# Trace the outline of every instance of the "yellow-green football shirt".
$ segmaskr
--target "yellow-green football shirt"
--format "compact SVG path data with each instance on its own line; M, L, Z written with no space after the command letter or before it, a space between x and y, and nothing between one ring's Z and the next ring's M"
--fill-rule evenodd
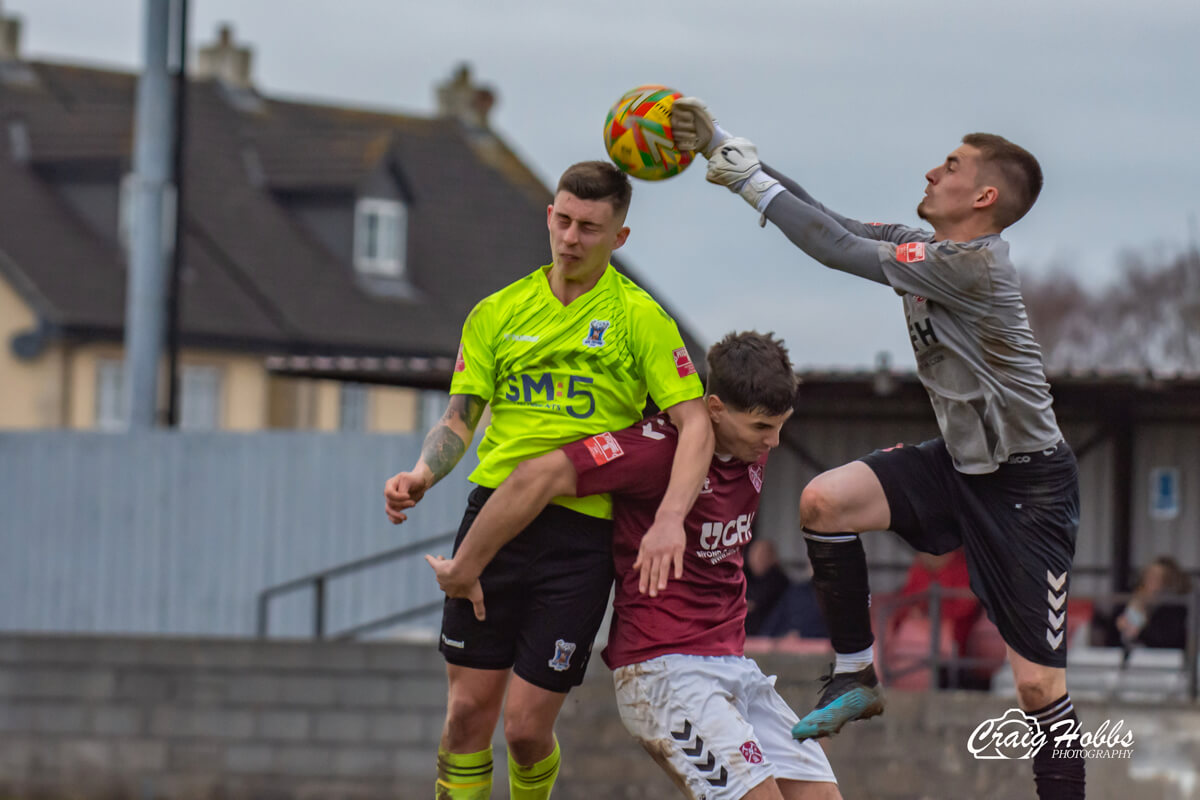
M481 486L495 488L522 462L587 436L628 427L641 417L648 393L662 410L702 395L703 389L675 322L650 295L609 265L595 287L564 307L550 289L547 265L480 301L466 319L450 393L477 395L491 404L492 419L478 447L479 465L468 478ZM611 499L606 495L578 498L556 498L553 502L594 517L611 518Z

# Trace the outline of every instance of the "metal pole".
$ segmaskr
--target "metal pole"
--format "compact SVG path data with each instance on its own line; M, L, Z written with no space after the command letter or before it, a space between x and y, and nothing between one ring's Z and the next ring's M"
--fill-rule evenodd
M324 577L320 577L315 580L314 585L314 638L320 640L324 638L325 630L325 599L326 581Z
M1200 663L1198 663L1198 651L1200 651L1200 588L1194 588L1188 598L1187 620L1188 620L1185 650L1185 665L1188 677L1188 697L1194 703L1200 696Z
M164 225L170 163L171 93L167 70L170 21L170 0L145 0L144 65L138 84L135 125L134 170L131 187L132 217L125 325L125 381L128 425L131 430L152 428L155 423L157 400L157 370L162 348L166 242Z
M178 62L174 80L174 130L172 160L172 176L175 187L175 212L172 257L170 267L167 302L168 398L165 423L170 427L178 426L179 388L178 368L179 352L180 277L182 266L183 242L183 226L185 199L185 144L187 101L188 9L188 0L177 0Z
M932 581L929 587L929 614L931 633L931 653L930 666L931 670L930 689L935 690L939 687L941 629L941 616L942 588L938 582Z
M267 638L268 634L269 620L269 607L270 593L265 591L259 594L257 605L257 616L256 633L258 638L263 639Z
M1117 413L1114 454L1113 541L1113 591L1126 592L1133 588L1131 579L1132 571L1133 495L1138 485L1134 479L1134 426L1132 410L1127 403L1122 403Z

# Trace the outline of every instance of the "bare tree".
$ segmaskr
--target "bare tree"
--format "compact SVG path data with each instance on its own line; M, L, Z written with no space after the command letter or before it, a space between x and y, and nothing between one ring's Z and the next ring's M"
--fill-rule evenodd
M1194 248L1170 255L1152 256L1125 254L1120 278L1109 286L1091 292L1080 285L1077 278L1060 269L1043 278L1025 281L1024 295L1033 327L1040 340L1050 371L1128 371L1172 374L1200 372L1200 252Z

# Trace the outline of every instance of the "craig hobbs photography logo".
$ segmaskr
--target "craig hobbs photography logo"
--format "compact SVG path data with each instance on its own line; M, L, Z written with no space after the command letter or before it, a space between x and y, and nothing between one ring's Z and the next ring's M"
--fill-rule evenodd
M1055 758L1131 758L1134 741L1133 731L1124 729L1124 720L1111 721L1105 719L1095 731L1084 731L1080 722L1070 719L1061 720L1050 725L1049 735L1039 729L1035 719L1018 708L1010 708L1001 717L985 720L976 727L969 738L967 748L976 759L1031 759L1052 739Z

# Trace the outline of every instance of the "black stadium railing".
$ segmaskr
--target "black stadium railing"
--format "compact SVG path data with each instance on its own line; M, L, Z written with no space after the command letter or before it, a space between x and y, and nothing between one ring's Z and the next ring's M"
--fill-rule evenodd
M326 631L327 611L327 588L329 581L398 560L423 555L429 551L453 542L456 532L448 532L366 557L338 565L266 588L258 594L256 631L259 638L266 638L269 634L270 603L274 598L298 591L311 590L313 595L312 614L312 637L316 639L352 639L367 633L388 628L409 619L418 617L442 606L443 602L441 598L330 634Z

